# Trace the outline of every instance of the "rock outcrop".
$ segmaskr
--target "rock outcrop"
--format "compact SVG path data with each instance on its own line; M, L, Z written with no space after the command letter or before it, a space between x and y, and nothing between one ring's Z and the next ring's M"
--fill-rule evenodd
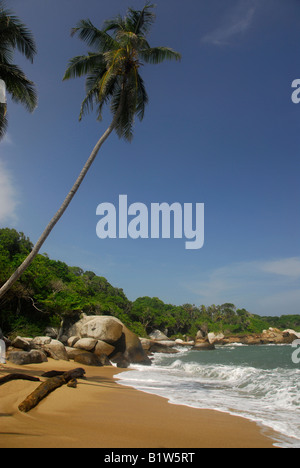
M29 364L37 362L42 356L46 361L48 356L53 359L67 361L71 359L79 363L98 366L111 364L115 359L115 363L123 367L127 367L132 363L151 365L151 361L143 348L139 337L128 329L121 321L114 317L108 316L84 316L81 320L71 326L68 330L64 330L64 340L66 340L66 346L60 341L47 336L35 337L34 339L17 337L14 341L8 357L12 362L20 364ZM38 359L37 353L42 353Z
M148 338L140 338L126 327L119 319L111 316L88 316L84 315L81 320L64 330L64 345L60 340L45 336L30 338L16 337L11 343L6 339L7 351L7 359L13 363L20 365L39 363L47 361L48 357L58 360L71 360L86 365L99 366L115 364L119 367L126 368L133 364L151 365L151 356L155 353L163 353L174 354L178 353L178 347L189 347L194 351L214 350L216 345L226 345L236 343L248 345L277 344L292 344L295 340L300 339L300 334L292 330L281 331L272 327L260 334L234 335L230 336L222 334L207 333L203 328L197 335L195 341L171 340L164 334L156 329Z
M297 338L297 333L292 330L279 331L281 330L274 328L269 328L268 330L264 330L261 334L253 333L254 334L239 335L225 336L221 334L218 335L210 334L210 342L215 345L223 345L237 343L248 345L280 344L292 344Z

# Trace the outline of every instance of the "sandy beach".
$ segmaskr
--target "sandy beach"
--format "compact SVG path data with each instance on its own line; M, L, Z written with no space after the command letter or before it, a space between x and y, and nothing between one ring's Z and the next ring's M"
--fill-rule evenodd
M188 407L169 404L166 399L138 391L118 384L116 374L124 371L113 367L90 367L80 366L86 370L87 380L80 380L76 389L63 386L51 394L34 409L27 414L20 413L17 406L32 392L36 389L39 383L20 380L6 383L0 387L0 448L224 448L272 448L274 441L271 433L263 433L259 426L242 418L215 411L195 409ZM0 377L13 372L17 372L39 377L46 371L55 370L65 371L79 367L73 362L55 361L50 359L47 363L19 367L8 363L0 371Z

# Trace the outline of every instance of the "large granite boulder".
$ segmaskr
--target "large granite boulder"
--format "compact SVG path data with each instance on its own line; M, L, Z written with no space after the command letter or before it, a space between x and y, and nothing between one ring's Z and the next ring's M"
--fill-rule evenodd
M151 365L151 361L145 352L138 336L127 328L122 322L115 318L122 326L123 332L121 337L119 341L115 343L116 351L119 351L123 353L126 359L128 359L130 363L137 364Z
M110 358L118 353L122 353L127 360L131 363L137 363L150 365L151 363L142 346L139 337L128 329L120 320L112 316L84 316L81 320L73 325L67 332L68 336L73 338L77 335L80 339L89 338L96 340L97 342L95 349L96 355L107 354ZM111 348L104 350L104 343L111 346L115 349ZM78 347L78 341L74 345Z
M115 319L114 317L106 316L99 316L83 325L80 332L80 336L83 338L87 337L92 338L103 341L109 344L113 344L118 341L121 337L123 332L123 324Z
M111 344L117 341L121 338L122 332L122 325L119 321L118 323L115 318L110 316L88 316L84 315L82 319L70 327L66 332L69 337L92 338L97 340L101 340Z

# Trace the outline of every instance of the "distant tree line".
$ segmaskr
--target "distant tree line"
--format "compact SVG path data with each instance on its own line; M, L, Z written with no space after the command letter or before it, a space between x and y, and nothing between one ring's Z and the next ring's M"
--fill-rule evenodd
M197 306L190 304L178 305L166 304L158 298L140 297L133 302L129 301L122 289L113 287L106 278L98 276L93 271L85 271L79 267L69 266L63 262L50 259L47 254L39 254L21 278L0 301L0 327L6 335L36 336L42 334L47 326L59 327L63 319L77 320L82 312L91 315L111 315L118 318L139 336L146 336L155 329L167 332L169 336L194 336L200 328L210 331L228 333L258 333L271 326L279 328L291 328L300 331L300 315L284 315L280 317L264 317L252 314L243 308L237 308L233 303L226 303L221 305ZM13 229L0 229L0 287L32 249L33 245L28 237Z

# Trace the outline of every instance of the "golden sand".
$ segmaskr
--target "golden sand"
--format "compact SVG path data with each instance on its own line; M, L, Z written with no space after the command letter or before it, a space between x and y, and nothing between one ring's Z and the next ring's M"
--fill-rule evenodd
M272 434L263 434L259 426L245 419L216 411L196 409L189 407L169 404L166 399L138 391L132 388L119 385L114 377L123 370L112 367L90 367L79 365L73 362L55 361L50 358L47 363L23 366L16 366L9 363L0 370L0 377L13 372L17 372L39 377L46 371L55 370L65 371L82 366L86 371L87 380L80 380L76 389L63 386L51 394L34 409L27 414L19 413L18 406L28 395L36 389L39 383L20 380L10 382L0 386L0 448L185 448L269 448L273 446Z

